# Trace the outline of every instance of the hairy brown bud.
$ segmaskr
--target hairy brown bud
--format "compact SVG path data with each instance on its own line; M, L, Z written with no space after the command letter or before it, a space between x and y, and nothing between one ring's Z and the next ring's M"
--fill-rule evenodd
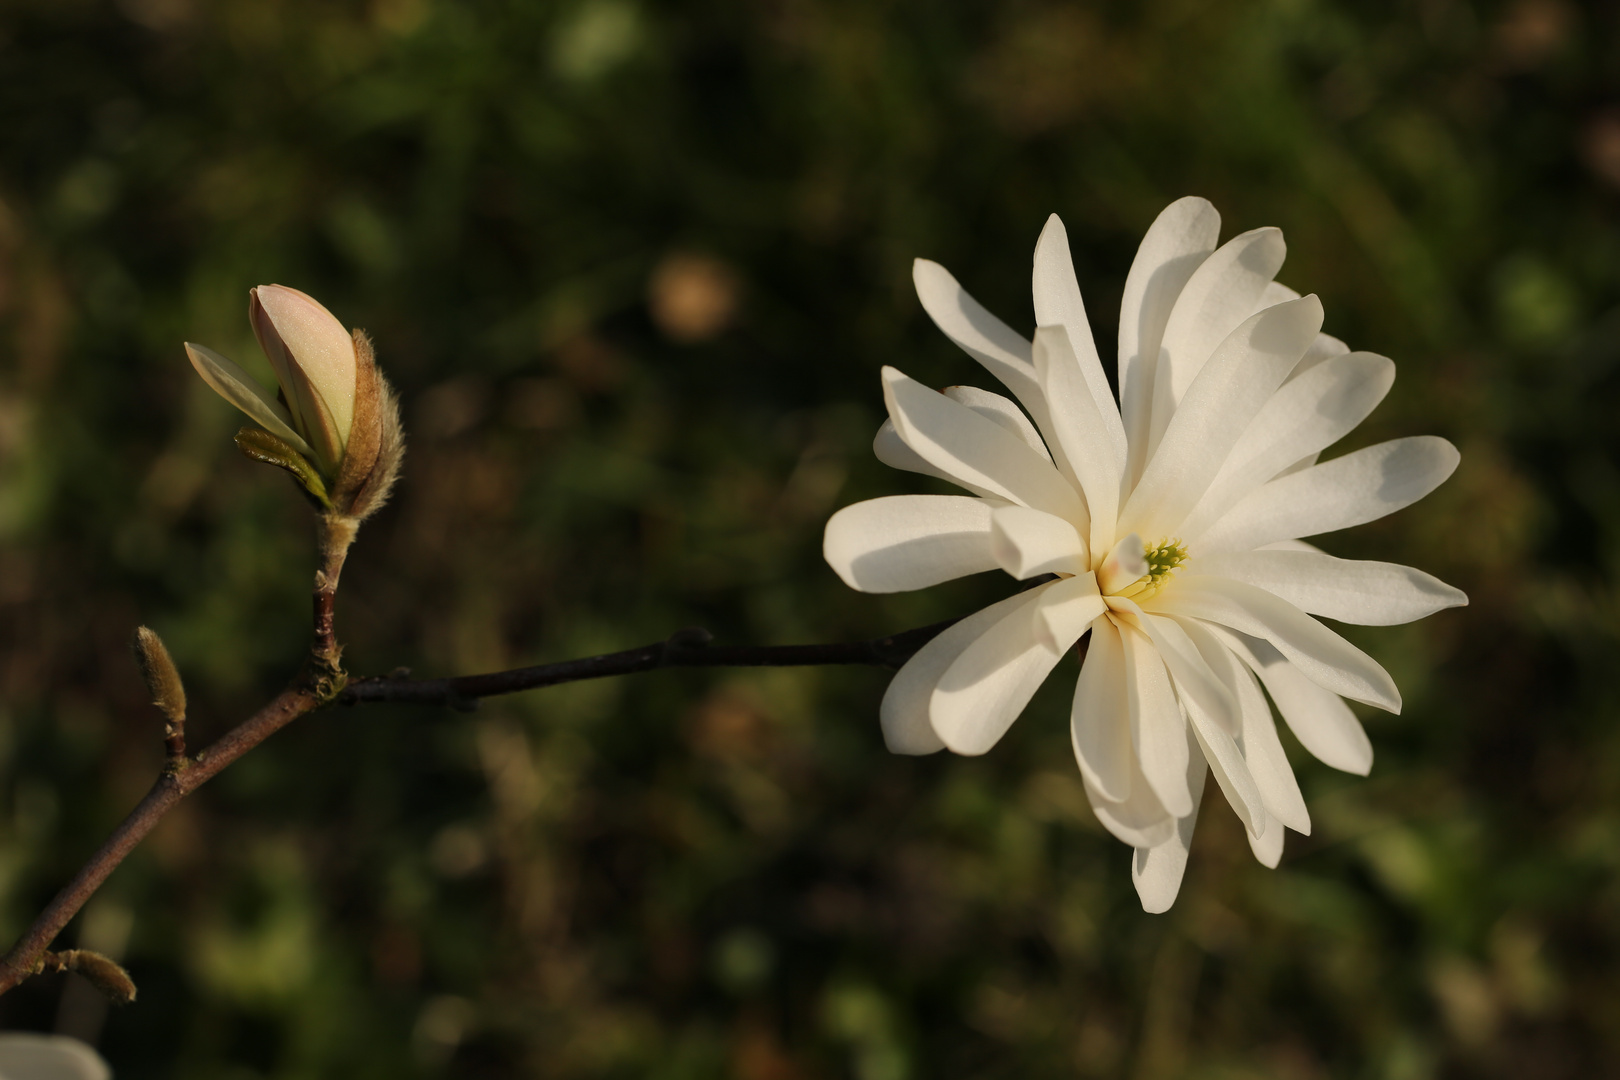
M75 972L84 977L114 1005L128 1005L136 999L137 987L125 969L112 959L91 950L74 949L43 953L35 971L66 971Z
M187 706L186 695L181 678L166 647L157 633L144 625L136 629L133 637L132 648L155 705L172 724L184 724Z
M347 451L334 484L331 499L335 512L359 521L368 517L385 503L397 478L404 453L404 439L397 399L378 367L370 340L363 331L356 330L353 335L356 364L356 383L353 421Z

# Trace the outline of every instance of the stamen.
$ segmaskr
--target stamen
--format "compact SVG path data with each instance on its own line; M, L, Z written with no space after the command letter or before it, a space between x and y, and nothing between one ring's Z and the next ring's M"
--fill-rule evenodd
M1151 546L1144 544L1144 559L1148 566L1148 572L1118 593L1122 597L1140 601L1156 593L1173 572L1187 560L1187 552L1179 538L1166 538Z

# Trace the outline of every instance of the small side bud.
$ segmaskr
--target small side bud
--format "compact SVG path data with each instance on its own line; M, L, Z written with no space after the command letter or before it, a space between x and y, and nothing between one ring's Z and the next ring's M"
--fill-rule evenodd
M115 1005L128 1005L136 999L137 987L125 969L112 959L91 950L74 949L57 952L46 952L36 966L36 972L46 971L57 972L64 971L75 972L82 976Z
M179 673L166 647L157 633L144 625L136 629L133 637L132 648L154 704L166 717L165 734L166 745L171 757L184 756L184 729L187 707L186 693Z

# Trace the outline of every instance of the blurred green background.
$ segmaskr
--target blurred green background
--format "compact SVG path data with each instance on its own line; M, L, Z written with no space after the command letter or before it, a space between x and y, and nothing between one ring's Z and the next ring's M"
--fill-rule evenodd
M1272 872L1258 866L1223 800L1207 801L1180 901L1167 916L1143 915L1128 879L1129 854L1090 818L1065 732L1072 660L987 758L890 758L876 728L882 670L665 672L490 701L474 715L403 706L334 710L289 728L182 806L113 878L63 939L123 956L142 989L138 1004L109 1013L81 983L41 977L0 1001L0 1023L96 1040L124 1079L600 1077L909 1080L939 1077L1590 1077L1620 1073L1620 699L1614 686L1620 537L1620 14L1601 3L1305 0L940 3L923 0L288 0L3 0L0 19L0 935L10 941L147 787L162 747L125 642L141 621L162 632L189 680L196 745L243 717L293 675L307 640L310 514L286 477L237 457L229 438L241 419L190 372L180 341L206 342L267 376L244 315L250 285L294 284L373 335L413 436L403 486L352 554L338 613L352 671L452 675L628 647L701 623L728 644L854 640L961 613L1009 591L1003 575L891 598L853 594L820 561L822 523L841 504L926 486L871 459L884 362L933 384L994 382L929 324L910 290L912 257L939 259L993 310L1028 330L1030 251L1049 211L1066 220L1103 355L1111 357L1122 280L1143 229L1173 197L1210 197L1232 233L1281 225L1293 251L1280 279L1325 300L1328 332L1398 361L1395 391L1347 445L1433 432L1459 444L1463 466L1437 494L1392 519L1326 541L1334 553L1411 562L1468 590L1473 604L1411 627L1350 631L1401 683L1406 714L1367 716L1379 760L1365 781L1293 753L1316 824Z

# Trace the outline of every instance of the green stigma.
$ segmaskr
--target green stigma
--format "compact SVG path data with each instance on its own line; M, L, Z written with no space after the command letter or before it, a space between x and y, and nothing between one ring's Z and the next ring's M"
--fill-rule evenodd
M1148 572L1119 593L1124 597L1137 600L1144 599L1157 591L1176 569L1186 561L1188 554L1179 538L1166 538L1153 545L1144 544L1144 559L1148 566Z
M1151 584L1157 586L1187 559L1187 552L1179 538L1160 539L1158 544L1151 547L1144 545L1144 557L1149 567L1148 577Z

